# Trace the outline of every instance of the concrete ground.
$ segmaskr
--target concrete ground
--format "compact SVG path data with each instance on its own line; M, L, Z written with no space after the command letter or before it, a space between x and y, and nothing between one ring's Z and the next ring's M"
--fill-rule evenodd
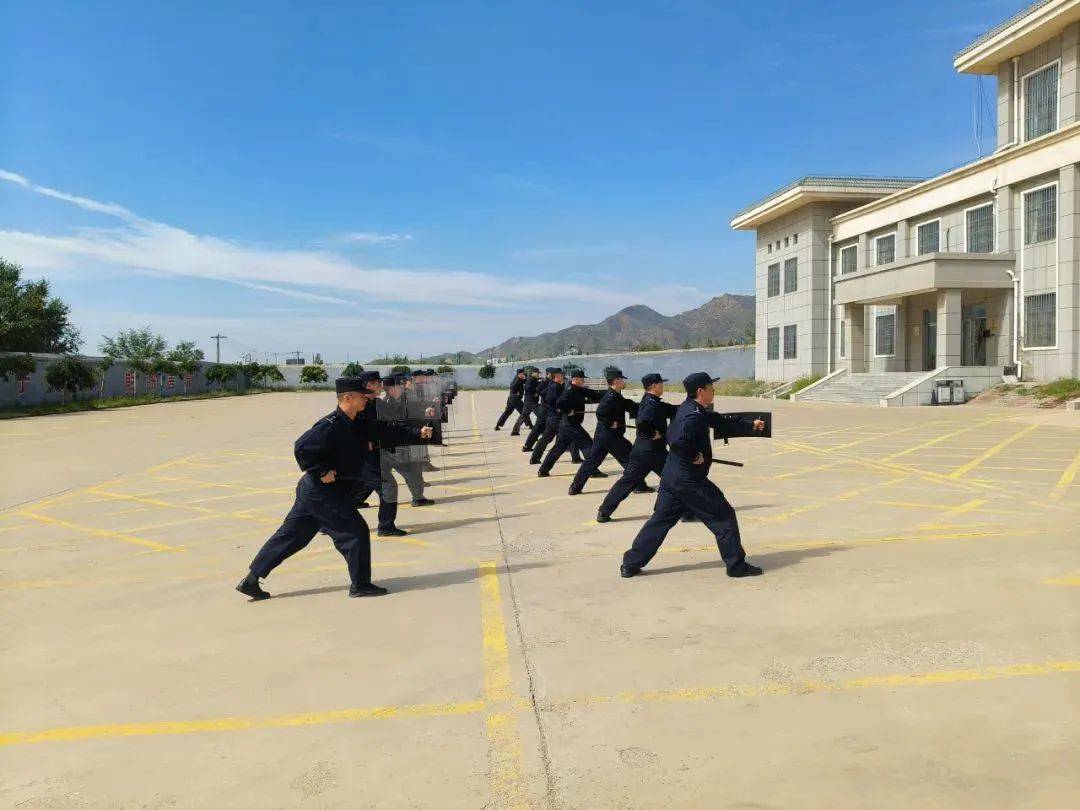
M374 541L375 578L393 592L382 599L348 600L345 566L325 535L280 568L265 584L276 598L251 604L232 589L290 504L297 471L290 452L293 439L333 404L328 393L282 394L0 422L0 590L3 699L0 703L0 806L24 808L697 807L708 808L1075 808L1080 800L1080 414L1065 417L990 408L882 409L775 402L775 439L735 441L716 455L746 462L745 468L717 467L711 475L737 506L750 559L767 569L764 578L730 581L701 525L678 525L645 576L620 580L619 557L652 507L651 495L632 495L608 525L592 520L608 481L591 481L584 495L566 496L572 464L560 461L551 479L537 479L516 439L491 429L503 395L464 392L454 405L449 447L433 450L432 507L400 510L406 538ZM762 408L760 401L725 400L719 409Z

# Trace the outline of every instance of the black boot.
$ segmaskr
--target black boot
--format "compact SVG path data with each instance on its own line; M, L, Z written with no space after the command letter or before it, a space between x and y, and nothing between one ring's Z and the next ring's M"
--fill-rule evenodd
M609 522L613 519L611 516L598 512L596 519L597 523L604 523Z
M378 537L398 537L407 535L408 532L395 526L384 529L379 529L377 533Z
M350 587L349 596L354 598L363 597L382 596L388 593L388 589L369 583L354 584Z
M271 594L268 593L261 588L259 583L259 579L254 573L250 573L236 586L236 590L247 596L253 601L259 601L271 598Z
M641 573L641 569L632 568L625 565L620 566L620 573L623 578L630 578L635 576Z
M414 499L410 502L413 507L418 507L430 505L435 504L434 500L426 498Z
M632 491L637 494L655 492L654 488L646 484L642 483Z
M737 578L759 576L763 574L763 569L743 561L728 569L727 574L730 577Z
M590 478L605 478L609 477L608 474L598 470L591 473Z

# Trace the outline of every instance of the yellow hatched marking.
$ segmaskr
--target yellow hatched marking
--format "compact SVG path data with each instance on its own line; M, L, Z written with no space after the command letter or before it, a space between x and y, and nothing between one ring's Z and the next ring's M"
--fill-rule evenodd
M921 524L919 528L934 528L946 524L949 519L972 512L986 503L986 499L973 499L959 505L951 508L926 523Z
M1043 584L1074 587L1080 587L1080 572L1070 575L1043 580Z
M1024 428L989 448L975 458L948 474L949 479L958 479L975 469L986 461L995 456L1010 445L1037 429L1038 425L1034 424Z
M86 534L98 537L102 537L144 547L156 551L165 551L172 552L183 551L183 548L168 545L132 535L100 529L70 522L28 511L19 511L18 515L52 525L56 525Z
M986 420L966 426L954 431L940 435L925 442L921 443L884 457L878 460L884 462L889 462L901 457L905 456L936 445L949 439L983 427L997 421L1002 421L1000 417L992 419Z
M1078 452L1069 466L1062 474L1050 496L1052 499L1059 500L1063 498L1067 489L1072 485L1080 471L1080 452Z

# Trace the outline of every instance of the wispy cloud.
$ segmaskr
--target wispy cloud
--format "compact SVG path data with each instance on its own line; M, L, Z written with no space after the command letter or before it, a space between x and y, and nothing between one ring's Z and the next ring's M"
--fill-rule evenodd
M353 232L348 232L339 235L339 240L345 242L382 245L391 244L398 244L403 242L412 241L413 235L406 233Z
M41 186L14 172L0 170L0 180L94 213L105 214L120 221L115 227L78 228L61 235L0 229L0 254L22 263L30 272L78 268L83 276L97 269L143 271L236 284L301 300L346 305L356 303L347 296L353 292L355 300L478 308L491 312L497 309L536 309L543 301L600 302L597 317L603 317L610 308L652 299L676 306L692 302L686 289L663 286L618 292L585 283L516 278L512 281L494 274L434 268L410 269L371 268L358 265L338 253L326 250L301 250L248 245L229 239L197 233L142 217L124 206L103 202Z

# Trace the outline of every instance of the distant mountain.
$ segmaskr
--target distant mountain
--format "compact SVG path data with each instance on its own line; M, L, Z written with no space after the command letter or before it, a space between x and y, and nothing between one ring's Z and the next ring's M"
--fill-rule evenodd
M531 337L514 337L477 353L459 352L433 355L420 362L437 363L445 359L461 364L480 362L487 357L512 357L522 359L556 356L567 353L573 347L585 354L630 350L642 346L665 348L699 347L711 344L719 345L745 338L754 325L754 296L725 294L714 298L700 307L672 316L665 316L644 305L629 306L596 324L575 326Z

